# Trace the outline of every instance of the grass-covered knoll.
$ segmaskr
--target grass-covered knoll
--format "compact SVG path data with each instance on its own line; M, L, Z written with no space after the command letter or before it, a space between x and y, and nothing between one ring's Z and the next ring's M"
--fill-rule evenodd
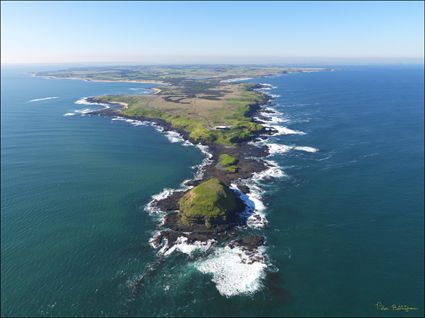
M235 211L238 207L238 198L234 192L227 187L216 178L211 178L195 187L186 193L179 201L180 215L180 219L181 223L186 225L203 224L210 228L212 225L226 223L228 220L230 213Z
M225 167L229 166L234 165L237 163L237 159L234 157L230 155L226 154L221 154L219 157L219 161L222 166Z
M122 110L123 114L131 117L142 116L149 118L160 118L171 124L173 127L182 129L188 132L190 137L197 142L208 142L231 145L249 139L263 128L260 124L254 123L248 114L253 105L264 102L264 95L251 90L251 84L218 84L208 86L208 93L203 92L195 95L187 95L185 91L189 90L190 86L171 86L155 95L101 96L98 100L109 102L124 102L129 106ZM209 97L214 93L214 98Z
M233 173L237 171L237 159L230 155L226 154L221 154L219 157L219 164L227 171Z

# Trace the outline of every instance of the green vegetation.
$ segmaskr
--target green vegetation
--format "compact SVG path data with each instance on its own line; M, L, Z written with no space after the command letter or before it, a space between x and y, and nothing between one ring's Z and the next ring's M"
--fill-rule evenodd
M128 107L122 110L123 115L131 117L142 116L149 118L161 118L176 128L182 129L189 133L190 137L197 142L205 142L231 145L248 140L254 135L262 130L262 126L252 121L250 114L254 105L264 102L264 95L252 90L253 84L239 84L231 81L238 78L251 78L295 72L321 70L316 68L289 68L278 66L233 65L140 65L137 66L80 67L54 71L38 72L37 76L49 76L59 78L76 78L93 81L109 81L142 82L156 83L160 85L161 91L154 95L148 96L135 95L123 96L105 96L98 99L105 101L112 101L128 103ZM216 128L225 125L226 129Z
M228 188L216 178L211 178L195 187L186 193L179 201L180 215L181 223L186 225L203 224L210 227L216 224L221 224L227 222L229 217L229 213L234 212L238 206L238 197Z
M219 162L222 167L227 171L231 173L233 173L237 171L237 159L227 154L221 154L219 157Z
M225 167L229 166L234 165L236 164L237 160L236 158L230 155L226 154L221 154L219 157L219 161L222 166Z
M252 115L259 105L266 102L266 95L255 91L256 84L238 83L237 79L259 77L282 74L281 73L320 70L311 68L286 68L274 66L196 65L189 66L143 66L80 68L35 73L39 76L49 76L57 78L72 78L93 81L113 81L154 83L159 85L152 95L139 95L101 96L95 98L100 102L118 103L124 106L119 110L123 116L134 118L161 119L173 128L185 131L194 142L225 145L217 148L221 153L241 142L250 140L263 130L263 125L253 122ZM186 192L179 201L181 223L186 225L203 224L208 227L228 222L231 214L237 210L242 203L235 193L216 178L211 178ZM222 153L219 156L219 175L223 175L223 170L229 173L235 173L238 169L238 159L228 154ZM240 162L239 168L243 168Z
M249 78L276 75L290 72L311 71L321 70L318 68L291 68L279 66L241 65L143 65L137 65L135 66L117 66L95 67L77 67L60 70L39 72L35 75L42 76L52 76L58 78L77 78L95 81L122 81L167 83L174 85L181 85L183 81L192 80L202 84L208 81L212 81L231 80L235 78Z
M158 94L152 95L101 96L98 100L104 102L117 102L126 103L129 107L122 109L122 114L131 117L141 116L152 119L157 118L165 120L173 127L185 130L195 142L204 142L231 145L247 140L263 129L262 125L253 122L249 114L253 106L265 101L265 95L251 90L252 86L245 84L217 84L208 86L209 95L205 96L205 92L193 95L187 95L185 91L194 91L189 82L182 87L178 86L169 86ZM214 98L211 97L214 92Z
M137 66L119 66L97 67L83 67L52 71L40 72L36 75L43 76L52 76L60 78L78 78L97 81L152 81L169 83L174 85L183 80L223 80L241 77L256 77L270 75L275 75L294 70L294 69L275 66L221 65L170 65L166 66L150 65L141 65Z

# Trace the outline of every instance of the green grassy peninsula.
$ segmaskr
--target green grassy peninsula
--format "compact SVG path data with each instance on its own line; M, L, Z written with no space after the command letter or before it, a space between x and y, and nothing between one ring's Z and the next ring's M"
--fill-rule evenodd
M186 66L169 66L146 66L79 68L35 73L36 75L57 78L69 78L89 81L134 82L142 82L155 84L151 94L129 95L106 95L87 98L89 102L99 102L113 104L110 108L91 112L92 115L120 116L133 119L153 121L167 130L174 130L195 144L207 145L211 155L211 163L205 167L202 182L197 181L194 188L156 202L165 211L174 211L179 209L178 215L170 213L166 222L172 231L178 230L179 225L196 228L202 225L212 230L231 223L235 213L243 210L244 205L241 200L229 187L233 180L249 178L254 173L265 169L266 165L250 156L264 156L266 152L256 147L247 145L249 141L271 132L259 122L255 120L254 115L270 98L259 90L265 85L244 82L249 79L298 72L324 70L309 68L288 68L277 66L242 66L228 65L202 66L198 65ZM167 236L170 243L178 237Z
M142 117L150 119L162 119L173 127L184 130L192 140L196 142L213 143L225 145L233 145L248 140L263 129L262 125L255 123L249 115L255 106L265 102L265 95L252 91L253 85L249 84L223 84L219 83L211 84L207 88L203 87L199 88L192 82L181 86L171 86L161 87L160 93L149 95L100 96L96 99L101 102L118 103L127 105L121 110L121 114L130 117Z

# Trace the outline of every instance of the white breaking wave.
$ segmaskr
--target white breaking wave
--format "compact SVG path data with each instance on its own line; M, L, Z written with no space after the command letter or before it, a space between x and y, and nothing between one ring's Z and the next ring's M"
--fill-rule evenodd
M290 121L286 118L285 118L278 116L270 116L269 118L269 122L273 124L276 123L280 123L286 122Z
M270 127L274 128L277 132L273 134L273 136L284 135L305 135L306 133L302 131L289 129L288 127L274 125L270 125Z
M110 107L107 103L91 102L87 100L88 98L89 97L84 97L80 99L76 101L75 100L75 104L82 105L98 105L102 106L106 108L110 108Z
M247 218L246 222L247 226L253 228L264 228L268 223L265 213L266 207L261 199L265 191L261 187L261 182L265 180L281 178L285 176L285 174L276 162L271 160L264 160L267 166L267 167L264 171L254 173L250 179L239 180L234 183L232 183L230 187L239 194L240 198L245 204L246 208L242 215ZM249 193L245 194L239 191L237 187L237 182L249 188Z
M84 108L86 109L76 110L75 109L74 114L79 114L83 116L93 111L93 110L89 108Z
M255 120L260 121L264 123L269 125L281 123L290 121L288 120L290 119L285 118L280 115L271 115L267 113L260 113L261 117L254 117Z
M220 294L227 297L238 295L249 295L255 293L263 287L262 281L265 277L267 268L266 259L264 255L265 250L264 247L259 248L254 251L249 251L237 246L234 247L226 246L222 248L217 248L208 258L199 261L195 263L196 268L203 273L212 275L212 280L216 285L216 287Z
M260 86L261 84L264 88L265 87L273 89L275 89L278 87L271 85L273 84L267 83L260 83Z
M317 152L320 150L318 149L313 147L305 146L295 146L294 149L297 150L313 153Z
M101 106L105 109L111 108L110 107L108 104L104 103L90 102L86 99L88 99L88 97L84 97L74 102L75 104L80 105L92 105ZM64 114L63 116L73 116L77 114L84 116L89 113L94 111L95 109L88 108L84 108L84 109L75 110L74 112L69 112Z
M268 83L261 83L258 85L261 85L261 88L257 88L253 90L256 91L257 91L267 95L271 97L272 98L276 98L281 96L277 94L274 94L270 93L270 91L277 88L277 87L272 85Z
M87 97L84 97L74 102L75 104L84 105L89 105L93 104L87 101Z
M27 101L30 102L35 102L47 100L56 99L60 97L45 97L43 98L38 98Z
M305 152L314 153L319 151L319 149L307 146L291 146L279 144L270 143L266 143L266 145L269 149L269 153L272 154L279 154L286 153L292 150L304 151Z
M185 254L190 255L196 251L205 252L210 249L215 242L215 240L211 239L204 242L198 241L193 242L195 243L188 243L188 238L183 236L179 236L171 248L168 247L168 244L164 245L158 253L163 256L167 256L171 254L175 251L178 251Z
M252 179L257 182L273 178L281 178L285 176L285 174L280 167L275 161L269 160L264 160L264 161L268 166L268 168L260 172L258 172L254 173Z
M286 153L293 149L293 147L285 145L270 143L271 144L266 144L267 148L268 147L270 155L271 154Z
M273 98L277 98L281 96L278 94L274 94L268 93L269 96Z
M235 183L232 183L229 187L238 193L240 198L244 203L246 207L242 214L242 217L245 217L247 226L253 228L263 228L268 223L266 218L264 212L263 212L266 208L261 199L262 199L263 190L251 180L250 181L240 182L249 187L250 193L247 194L240 192Z
M158 238L161 234L161 231L156 231L153 235L149 240L149 245L153 248L155 249L159 247L161 245L158 243L156 243Z
M175 189L165 188L162 191L157 194L151 196L151 201L148 202L145 207L145 211L146 211L150 214L158 213L162 212L159 208L155 206L155 202L158 201L165 199L170 196L176 191Z
M173 143L181 142L183 143L185 141L182 136L178 132L172 131L168 131L164 133L166 134L165 135L170 142Z
M145 126L149 124L148 122L144 121L136 120L122 117L118 116L112 118L112 121L123 121L129 123L134 126Z
M212 159L213 155L209 152L209 150L208 146L199 144L196 145L196 146L205 156L204 160L197 166L197 170L194 175L193 180L201 180L204 174L204 168L212 163Z
M150 121L145 121L132 119L119 116L112 117L112 121L123 121L128 123L134 126L150 126L154 127L157 131L162 132L167 138L170 142L174 143L181 142L185 146L191 145L191 143L184 140L184 138L178 132L170 130L169 131L165 131L162 127L155 123Z
M282 123L289 122L289 119L284 117L282 112L280 112L271 107L265 107L263 111L258 114L262 117L255 117L254 119L263 123L266 128L271 128L276 131L272 136L285 135L305 135L306 133L302 131L296 130L291 129L285 126L279 125Z

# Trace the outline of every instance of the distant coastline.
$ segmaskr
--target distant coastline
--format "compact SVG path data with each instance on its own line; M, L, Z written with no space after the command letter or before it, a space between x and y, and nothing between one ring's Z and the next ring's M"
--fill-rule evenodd
M94 79L79 77L65 77L46 75L38 75L36 71L30 74L34 77L38 77L47 79L64 80L79 80L89 82L101 82L122 83L131 83L148 84L165 85L169 85L168 83L160 81L152 80L114 80L98 79Z

